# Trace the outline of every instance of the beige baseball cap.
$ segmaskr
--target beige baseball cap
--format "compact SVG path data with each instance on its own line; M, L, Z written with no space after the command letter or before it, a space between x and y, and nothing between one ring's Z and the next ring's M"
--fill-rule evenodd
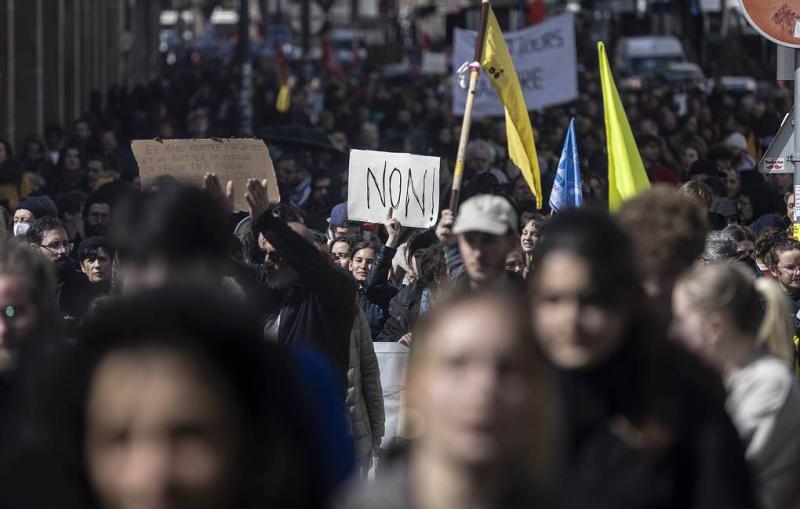
M484 194L475 196L464 202L459 209L453 230L454 234L476 231L499 236L511 232L517 233L517 214L508 200L500 196Z

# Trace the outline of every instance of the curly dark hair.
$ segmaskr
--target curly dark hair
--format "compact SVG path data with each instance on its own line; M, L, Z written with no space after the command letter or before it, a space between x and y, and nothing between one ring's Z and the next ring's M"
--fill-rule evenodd
M444 252L440 244L414 252L414 256L417 260L417 266L419 270L417 281L426 287L436 288L440 288L449 276L448 274L444 256Z
M632 240L636 261L643 275L651 275L661 277L676 276L691 266L703 253L707 233L709 229L707 213L696 199L690 198L667 186L655 186L650 190L623 203L617 214L618 221Z
M773 246L779 241L787 237L787 233L780 229L771 227L764 229L755 242L754 256L769 266L769 259Z

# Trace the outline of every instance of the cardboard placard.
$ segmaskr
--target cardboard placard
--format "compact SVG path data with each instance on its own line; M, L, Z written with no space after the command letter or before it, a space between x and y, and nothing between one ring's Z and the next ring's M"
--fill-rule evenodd
M205 173L215 173L224 187L229 179L234 185L235 211L247 211L248 207L245 198L247 179L268 180L267 192L270 202L279 202L280 198L274 167L265 143L259 139L174 139L172 140L132 140L131 147L139 167L140 178L143 187L151 184L160 177L167 176L175 178L179 182L202 187Z
M347 210L349 220L382 223L386 217L389 209L393 209L394 215L404 227L427 228L435 224L438 216L439 202L439 177L440 159L437 157L398 153L361 150L350 150Z

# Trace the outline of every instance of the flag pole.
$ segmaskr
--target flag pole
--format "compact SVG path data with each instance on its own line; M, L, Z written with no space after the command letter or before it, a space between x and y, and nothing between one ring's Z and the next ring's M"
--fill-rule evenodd
M449 206L449 209L454 211L458 209L464 164L464 159L471 126L471 119L475 93L481 66L470 66L470 77L467 97L460 135ZM482 58L484 43L486 34L489 4L489 0L482 0L480 16L479 28L477 36L473 61L479 64Z

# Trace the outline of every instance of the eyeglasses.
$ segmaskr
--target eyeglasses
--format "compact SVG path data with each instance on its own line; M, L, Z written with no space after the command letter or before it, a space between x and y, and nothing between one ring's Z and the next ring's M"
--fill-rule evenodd
M786 271L790 273L799 273L800 271L800 265L794 266L784 266L778 265L778 268Z
M41 245L41 247L54 254L61 251L65 252L69 252L73 247L73 243L66 241L60 242L54 242L48 245Z

